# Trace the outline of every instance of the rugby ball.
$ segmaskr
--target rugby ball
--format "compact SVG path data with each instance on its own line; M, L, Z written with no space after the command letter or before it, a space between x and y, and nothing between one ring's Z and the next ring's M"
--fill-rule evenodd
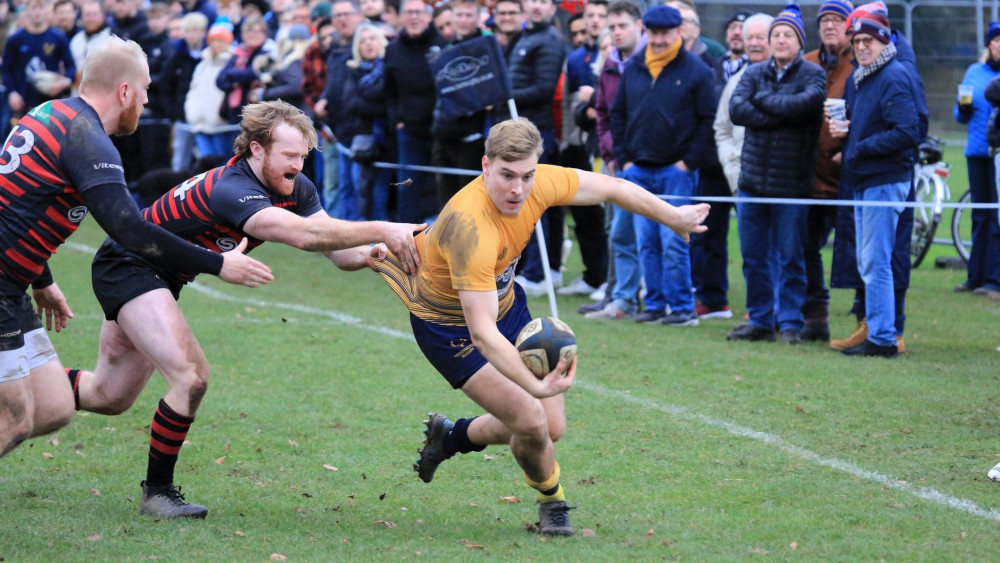
M531 320L521 331L515 344L525 364L537 377L542 378L552 371L557 365L560 358L565 358L567 362L567 369L577 352L577 344L573 330L564 322L554 317L542 317Z

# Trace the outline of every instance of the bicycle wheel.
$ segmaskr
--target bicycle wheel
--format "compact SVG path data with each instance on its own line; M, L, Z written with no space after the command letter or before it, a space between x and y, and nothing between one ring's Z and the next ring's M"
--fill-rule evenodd
M934 236L941 220L940 212L935 208L937 191L934 178L921 169L917 174L915 180L915 196L916 202L930 204L914 207L914 224L911 239L911 267L915 269L922 263L934 241Z
M964 262L968 263L972 245L972 239L971 230L972 226L971 213L969 210L961 208L955 208L952 219L951 231L953 243L960 256ZM961 204L971 203L971 191L966 191L957 202Z

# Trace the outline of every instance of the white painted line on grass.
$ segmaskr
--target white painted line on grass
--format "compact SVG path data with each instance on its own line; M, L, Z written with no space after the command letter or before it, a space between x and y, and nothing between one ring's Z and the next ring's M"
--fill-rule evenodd
M834 458L825 458L814 452L787 442L776 435L759 431L690 411L684 407L666 404L635 396L629 393L607 388L599 384L578 380L573 387L586 390L592 393L668 414L678 419L724 430L734 435L760 441L793 456L898 490L925 500L990 520L1000 522L1000 509L983 509L971 501L951 496L929 488L915 486L905 481L898 480L877 472L867 470L848 462ZM414 341L411 333L365 323L361 318L294 303L272 302L266 300L237 297L201 284L193 283L188 288L216 299L260 307L270 307L289 310L324 317L337 322L400 339ZM66 243L67 246L76 250L93 254L97 250L84 244Z

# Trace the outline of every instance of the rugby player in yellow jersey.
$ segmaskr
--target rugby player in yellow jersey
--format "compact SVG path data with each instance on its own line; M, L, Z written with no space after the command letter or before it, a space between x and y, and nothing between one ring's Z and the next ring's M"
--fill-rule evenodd
M632 182L574 169L537 164L543 145L537 128L524 118L498 123L490 130L482 163L483 173L452 197L433 226L415 237L421 264L415 275L405 274L399 261L380 246L366 255L368 265L380 273L408 307L414 336L425 356L444 377L486 411L484 415L452 421L439 414L429 415L425 442L415 467L422 481L430 482L438 465L455 454L480 451L490 444L507 444L523 471L526 482L538 492L540 533L552 535L573 534L553 443L565 433L566 425L563 393L574 383L576 359L568 367L562 359L556 369L540 380L527 369L513 343L521 328L531 320L523 290L514 281L514 272L520 255L533 232L533 226L548 207L566 205L591 205L608 202L661 223L683 236L707 230L702 224L710 210L707 204L674 207Z

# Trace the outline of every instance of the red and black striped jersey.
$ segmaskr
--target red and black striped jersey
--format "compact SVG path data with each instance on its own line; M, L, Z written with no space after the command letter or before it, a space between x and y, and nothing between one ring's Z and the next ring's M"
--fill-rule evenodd
M144 218L188 241L215 252L223 252L234 249L244 237L248 239L247 253L264 242L242 232L242 227L252 215L268 207L280 207L301 216L309 216L321 211L317 190L311 181L302 174L297 175L291 196L283 196L270 192L256 176L246 160L234 157L226 165L193 177L174 187L142 212ZM183 273L184 277L194 277Z
M46 102L36 107L17 123L5 141L0 156L0 275L17 282L28 284L37 278L56 249L76 230L88 212L80 194L93 187L109 184L125 185L124 171L120 156L105 131L97 112L79 97Z

